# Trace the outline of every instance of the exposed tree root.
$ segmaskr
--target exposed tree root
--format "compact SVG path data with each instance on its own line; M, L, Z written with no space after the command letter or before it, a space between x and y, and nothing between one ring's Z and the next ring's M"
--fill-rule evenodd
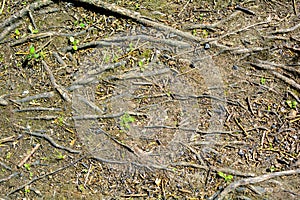
M246 185L251 184L253 184L261 182L274 178L282 176L295 175L300 173L300 169L295 169L297 170L290 170L286 171L276 172L269 174L267 174L251 178L242 179L238 181L233 182L222 191L220 193L217 197L213 198L209 198L216 200L216 199L221 200L225 198L229 193L234 191L237 187Z

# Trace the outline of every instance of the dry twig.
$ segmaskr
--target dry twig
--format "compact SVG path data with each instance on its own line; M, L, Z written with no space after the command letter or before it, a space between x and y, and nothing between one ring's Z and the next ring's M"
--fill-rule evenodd
M26 161L31 157L40 146L39 142L37 145L36 143L36 145L26 157L22 160L21 161L17 166L19 167L19 168L23 166Z
M4 178L0 179L0 183L7 181L16 176L20 174L19 172L14 172L16 173L13 173L10 175Z
M46 98L50 98L54 96L54 92L46 92L44 93L43 93L35 95L22 98L23 99L12 100L13 102L22 103L38 99Z
M223 199L231 192L235 190L237 187L245 185L258 183L261 182L274 178L282 176L295 175L300 173L300 169L295 169L297 170L290 170L286 171L276 172L269 174L267 174L251 178L242 179L234 182L232 183L223 190L217 197L218 198L212 198L215 199L221 200Z
M70 99L69 95L65 89L61 86L57 84L53 74L52 72L45 61L43 60L42 59L42 63L49 76L51 83L53 86L59 93L65 101L70 102L71 102L71 97Z
M61 109L59 108L53 108L37 107L30 107L26 108L17 110L16 109L12 111L17 112L24 112L39 111L61 111Z
M156 22L148 17L144 16L137 12L132 11L118 6L114 4L110 4L103 1L91 0L75 0L75 2L83 3L88 4L97 8L99 8L104 9L109 11L132 19L138 22L147 26L149 26L162 30L176 34L184 38L195 41L199 42L203 42L204 41L202 38L194 36L189 33L184 32L169 26Z
M35 10L44 6L46 6L54 2L50 0L40 0L38 1L33 2L35 3L30 4L18 12L13 14L10 18L6 19L4 22L0 23L0 29L1 29L15 22L16 21L20 20L22 18L26 15L27 15L29 11L34 10Z
M276 77L280 79L288 84L293 87L300 91L300 84L299 84L295 81L285 76L280 73L277 72L275 67L264 64L252 63L249 64L251 65L258 68L266 70L270 70L270 73L274 75Z
M58 173L58 172L68 168L72 166L80 161L86 157L86 155L83 155L83 156L76 160L72 162L67 165L57 169L53 171L40 176L36 177L24 184L20 186L6 194L6 196L9 196L14 193L20 191L18 190L22 190L25 187L39 180L54 174Z
M64 150L70 153L78 154L82 152L77 150L76 150L66 147L60 145L55 142L51 137L47 135L34 132L29 131L25 131L26 134L37 137L42 138L49 142L50 144L56 148Z

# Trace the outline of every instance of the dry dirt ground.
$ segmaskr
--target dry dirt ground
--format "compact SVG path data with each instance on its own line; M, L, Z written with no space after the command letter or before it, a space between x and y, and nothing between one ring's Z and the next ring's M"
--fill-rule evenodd
M198 0L132 1L97 1L89 0L67 1L41 0L33 1L1 0L0 5L0 161L0 198L5 199L245 199L300 199L300 122L299 104L300 80L299 53L300 1L294 0L202 1Z

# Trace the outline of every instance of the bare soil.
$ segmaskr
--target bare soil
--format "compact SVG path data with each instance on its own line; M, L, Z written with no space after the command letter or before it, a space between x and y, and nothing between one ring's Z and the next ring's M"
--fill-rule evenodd
M296 1L266 1L262 0L246 1L149 1L67 1L2 1L0 19L0 140L0 197L4 199L252 199L300 199L300 193L300 115L299 111L300 73L299 53L300 3Z

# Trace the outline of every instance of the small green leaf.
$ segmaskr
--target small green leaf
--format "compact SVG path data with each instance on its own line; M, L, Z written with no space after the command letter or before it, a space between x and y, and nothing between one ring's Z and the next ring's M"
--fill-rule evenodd
M32 56L36 59L37 59L41 56L39 54L35 54Z
M12 154L13 153L9 152L6 154L6 159L10 159Z
M142 68L144 63L143 64L143 60L140 60L138 63L139 67Z
M277 169L273 166L270 167L270 172L273 172Z
M34 34L38 33L39 32L38 29L35 29L31 32Z
M80 23L79 25L82 29L83 27L84 29L85 25L84 23Z
M218 175L223 178L225 178L226 175L222 172L218 172Z
M79 186L79 190L82 192L86 191L85 190L84 186L82 184L80 185Z
M260 82L263 86L266 82L266 79L263 77L261 77Z
M20 35L20 31L17 29L16 28L15 33L18 37Z
M131 123L135 121L135 118L131 116L127 113L126 113L121 117L121 121L120 124L123 128L128 129L130 128L129 123Z
M294 101L288 100L287 99L286 103L289 107L295 109L296 108L298 103L296 102L298 101L292 100Z
M294 100L293 102L292 100L292 108L296 108L298 103L296 103L298 102Z
M72 46L73 50L77 51L78 49L78 47L76 46Z
M192 31L192 35L196 36L197 34L197 33L196 29L193 29Z
M30 164L26 164L25 162L24 166L26 170L30 171Z
M33 45L31 45L29 50L29 54L32 55L36 54L35 53L35 49Z
M234 178L233 177L232 175L226 175L226 174L222 172L218 172L218 175L223 178L224 178L225 181L228 182L226 181L230 181Z

